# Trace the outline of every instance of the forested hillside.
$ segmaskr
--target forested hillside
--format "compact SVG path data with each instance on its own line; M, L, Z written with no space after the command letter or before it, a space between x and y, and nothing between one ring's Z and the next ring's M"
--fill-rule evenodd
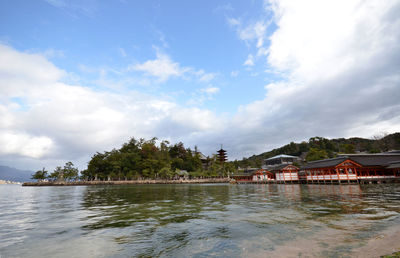
M111 151L102 153L96 153L89 162L87 170L81 172L82 178L86 180L100 179L105 180L121 180L145 178L160 178L169 179L178 176L205 177L226 176L228 171L234 172L233 164L226 164L223 168L218 160L217 161L215 156L206 158L201 158L200 152L196 149L185 148L183 143L179 143L172 145L167 141L163 141L159 144L156 143L156 138L147 141L143 139L137 140L133 137L129 142L124 144L120 149L115 149Z
M385 152L391 150L400 150L400 133L396 133L387 135L377 136L372 139L357 138L359 137L344 139L346 138L330 139L319 137L312 137L306 142L296 143L292 142L284 146L258 155L254 155L248 158L233 162L236 166L245 167L261 167L263 160L270 157L280 154L284 154L302 157L305 161L311 161L334 157L341 153L354 153L358 152L369 153L374 153Z

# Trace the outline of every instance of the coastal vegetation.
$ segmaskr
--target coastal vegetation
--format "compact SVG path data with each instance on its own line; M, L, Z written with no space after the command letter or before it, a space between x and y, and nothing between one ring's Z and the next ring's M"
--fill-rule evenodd
M31 179L34 179L39 181L43 181L47 179L48 177L48 171L43 168L42 170L38 170L37 172L32 175Z
M227 177L229 173L237 171L232 163L222 164L214 154L212 157L206 157L197 150L196 146L194 150L185 147L181 142L172 145L167 141L162 141L157 145L157 138L153 138L149 140L131 138L128 143L123 144L121 148L103 152L98 152L93 155L88 163L88 168L79 173L72 162L67 162L63 167L59 166L50 174L43 168L32 175L32 179L40 181L74 181L78 180L91 181L95 180L108 181L136 180L153 179L162 179L166 180L182 178L200 178Z
M131 138L129 142L125 143L120 149L115 149L101 153L94 154L88 164L88 168L81 172L81 177L86 180L119 180L156 179L170 179L180 177L190 178L213 177L225 177L229 172L234 172L235 168L231 165L224 166L214 157L204 157L197 149L197 147L193 150L189 148L185 148L183 143L180 142L172 145L167 141L162 141L157 145L157 138L153 138L149 140Z
M281 154L299 156L306 161L312 161L335 157L341 153L351 153L360 152L375 153L387 151L391 149L400 149L400 132L388 135L377 136L372 139L354 138L346 139L342 138L336 139L329 139L321 137L312 137L306 142L296 143L292 142L279 148L261 154L238 160L221 163L217 155L205 156L196 148L186 148L182 142L171 144L167 141L158 141L157 137L149 140L132 138L120 148L109 151L95 153L89 161L87 169L79 172L72 162L67 162L63 167L59 166L50 173L43 168L32 175L32 179L40 181L74 181L78 180L91 181L96 180L109 181L157 179L168 180L182 178L197 178L226 177L230 174L237 172L239 168L254 167L261 167L264 159Z
M67 162L63 167L59 166L57 166L51 174L48 174L48 171L44 168L41 170L35 171L37 172L32 175L31 179L34 179L38 181L43 181L47 180L52 181L60 180L65 181L63 180L70 181L75 181L79 179L79 172L78 168L74 167L74 164L71 162Z

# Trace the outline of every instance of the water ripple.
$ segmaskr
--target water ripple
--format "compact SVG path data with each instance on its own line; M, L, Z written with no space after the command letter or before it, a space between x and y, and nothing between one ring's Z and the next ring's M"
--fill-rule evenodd
M154 257L162 256L175 257L198 257L221 256L226 257L251 256L352 256L358 248L365 247L378 236L387 235L386 230L400 227L400 185L183 185L146 185L142 186L51 187L34 188L15 186L0 186L0 255L11 256L53 257L55 253L60 257L92 256L101 257L119 256Z

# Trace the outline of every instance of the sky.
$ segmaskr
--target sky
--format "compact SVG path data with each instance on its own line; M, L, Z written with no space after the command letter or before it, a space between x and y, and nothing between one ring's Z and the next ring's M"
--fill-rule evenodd
M301 142L315 136L330 138L359 136L369 138L380 134L400 132L400 0L340 0L332 1L310 0L294 1L288 0L186 1L182 0L114 1L86 0L2 0L0 4L0 164L18 168L36 170L45 167L50 169L70 161L83 170L94 153L118 148L132 137L149 139L153 137L173 143L181 142L193 149L195 145L206 155L211 155L223 145L231 160L262 153L291 142Z

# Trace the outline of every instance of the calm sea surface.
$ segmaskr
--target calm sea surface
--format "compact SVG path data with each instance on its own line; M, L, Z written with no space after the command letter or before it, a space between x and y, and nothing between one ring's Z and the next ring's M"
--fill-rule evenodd
M378 238L386 230L400 227L400 185L225 185L205 184L201 185L153 185L119 186L31 187L23 187L16 185L0 185L0 257L158 257L204 257L215 256L222 257L313 256L335 257L352 256L355 249L363 246L371 239Z

